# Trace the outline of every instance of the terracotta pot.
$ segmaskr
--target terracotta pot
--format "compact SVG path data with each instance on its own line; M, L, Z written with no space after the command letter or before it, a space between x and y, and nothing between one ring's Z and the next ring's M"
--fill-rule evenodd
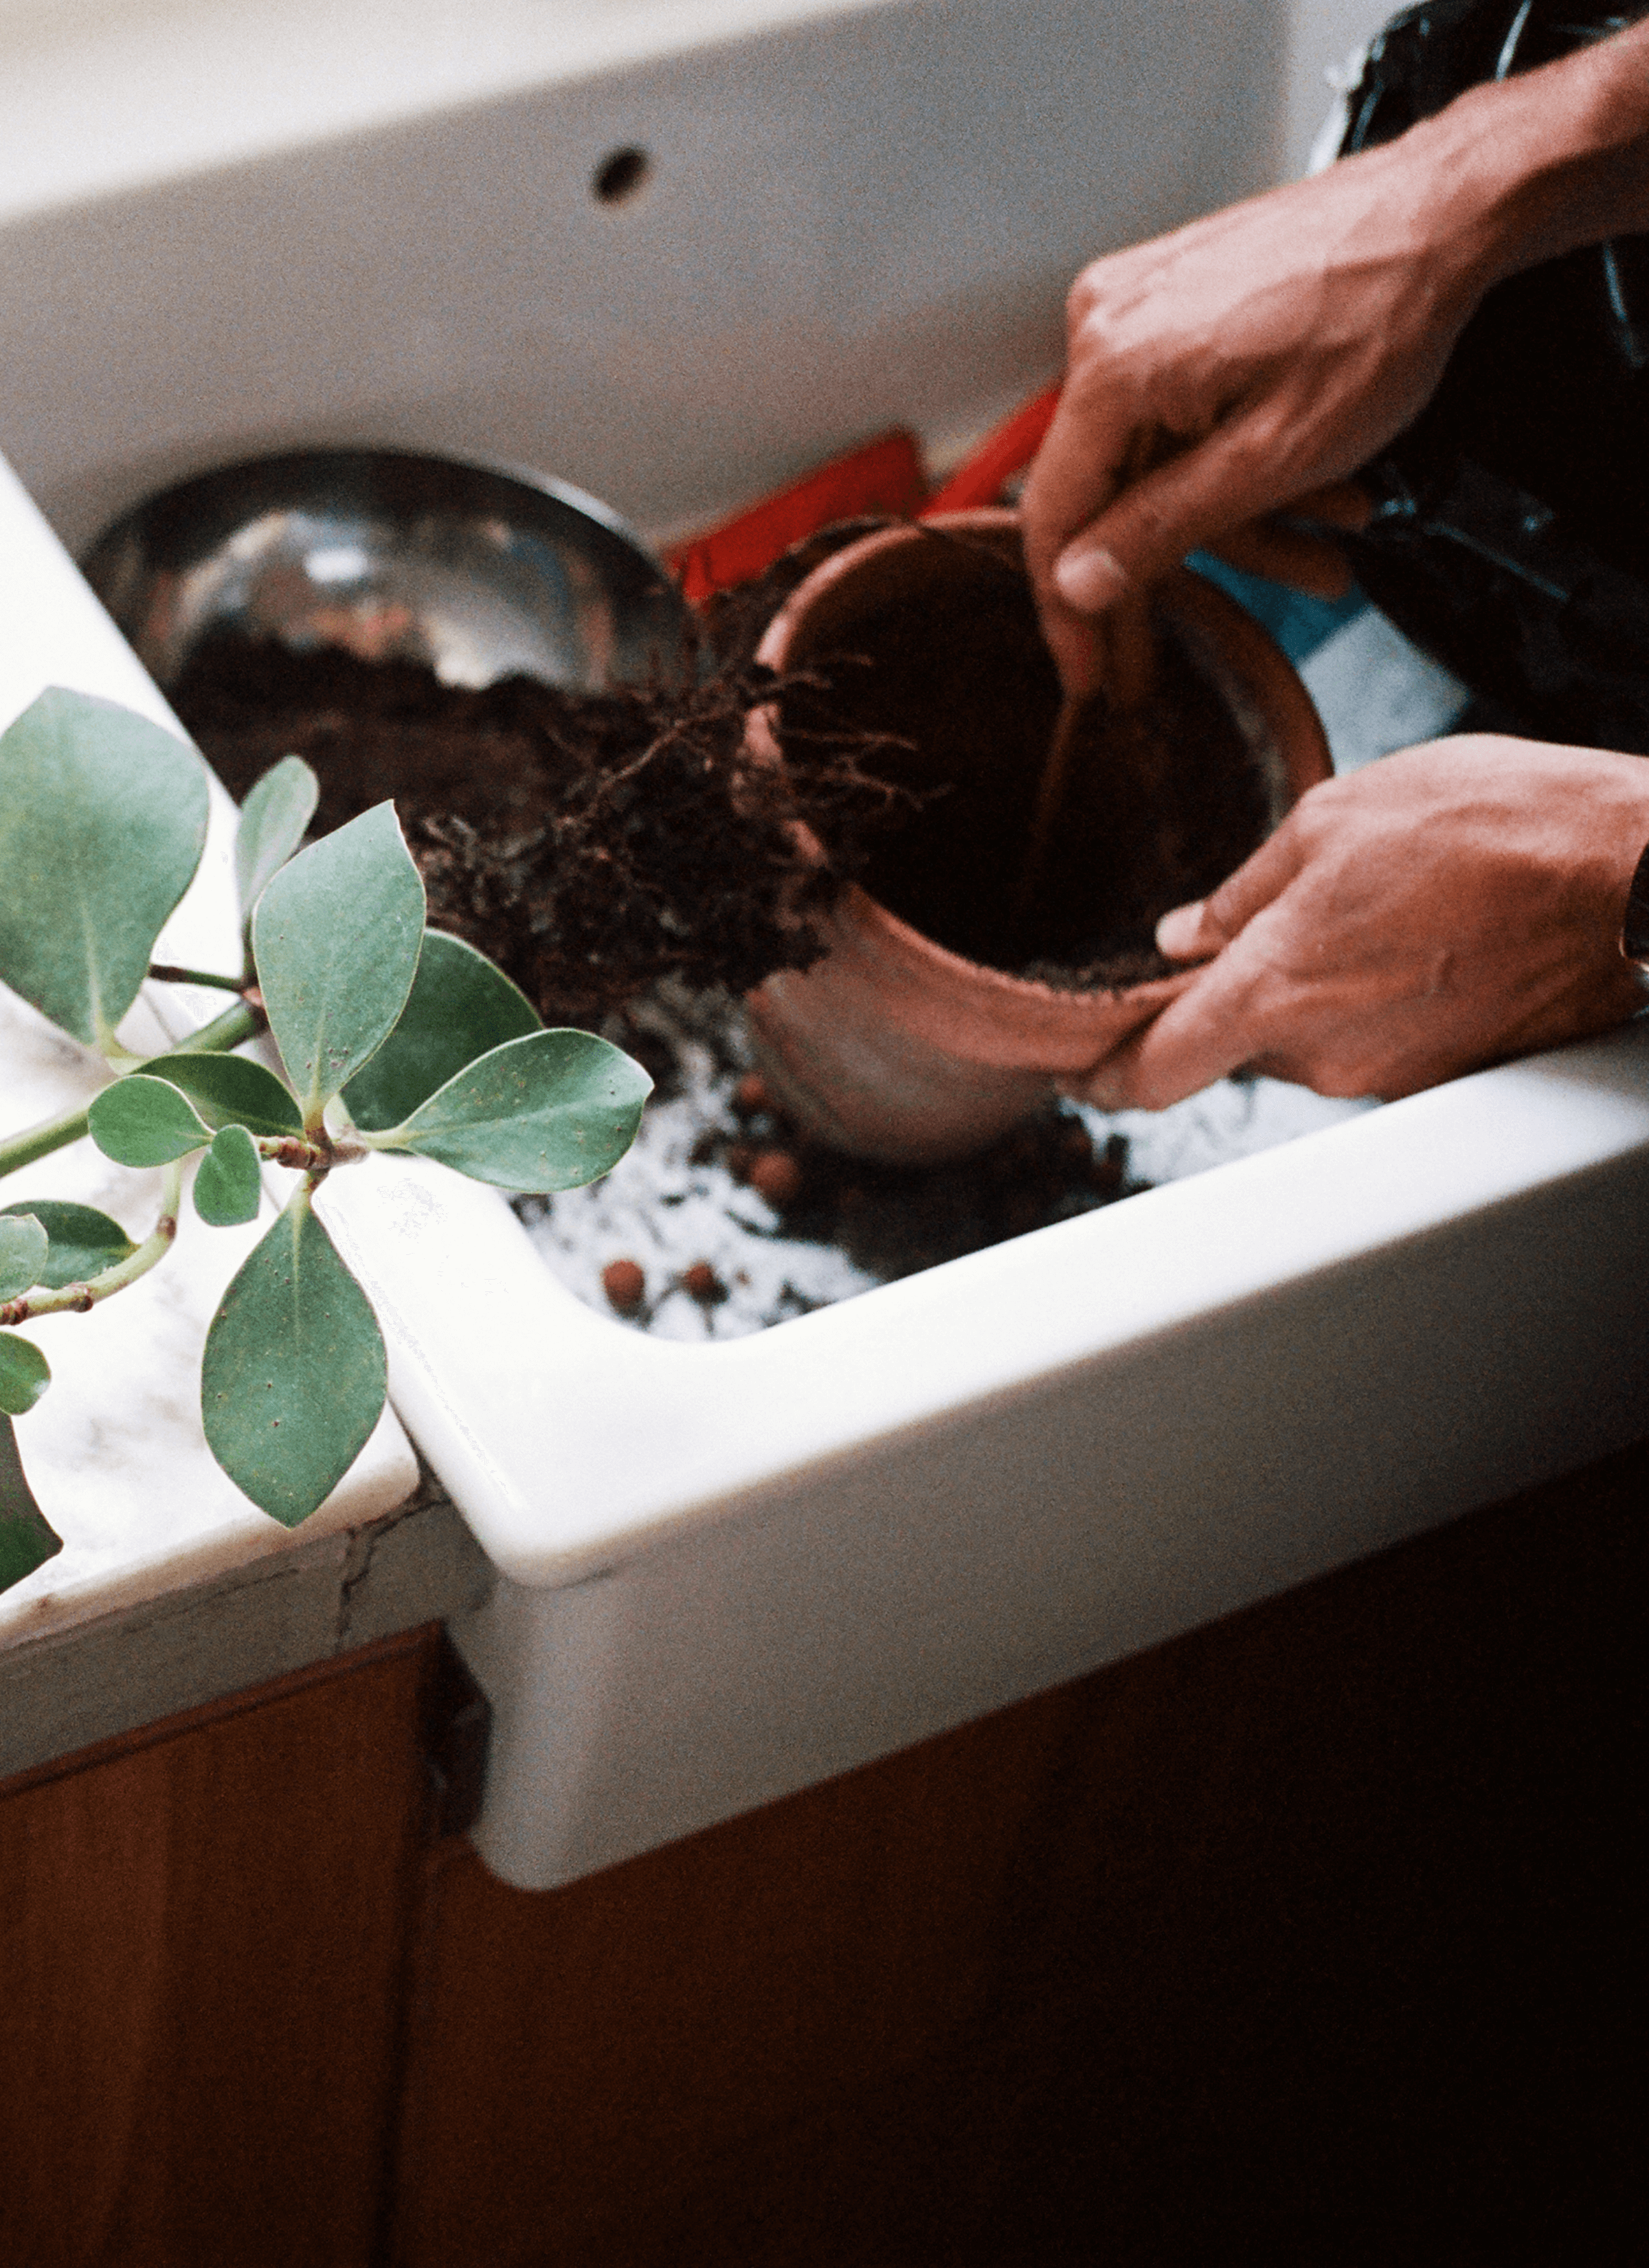
M890 1161L939 1161L986 1146L1047 1100L1056 1083L1089 1072L1192 981L1188 971L1116 990L1060 990L967 959L933 941L854 884L828 917L828 956L806 971L779 971L747 998L761 1068L777 1102L807 1134L852 1154ZM1331 774L1328 745L1308 694L1279 648L1249 615L1206 579L1182 570L1159 588L1157 604L1197 670L1217 688L1258 761L1269 791L1268 832L1307 789ZM818 657L853 651L855 627L890 609L918 608L963 551L933 543L922 528L901 525L862 538L815 569L772 621L758 656L777 672L799 670ZM941 515L924 526L962 534L1020 563L1018 517L1003 510ZM764 761L781 762L771 711L762 708L749 718L751 747Z

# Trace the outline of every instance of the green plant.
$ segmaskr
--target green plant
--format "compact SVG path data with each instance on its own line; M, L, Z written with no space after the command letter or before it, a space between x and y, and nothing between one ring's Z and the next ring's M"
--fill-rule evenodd
M228 976L152 963L156 939L195 873L205 843L210 797L204 765L187 746L132 711L52 688L0 737L0 980L106 1061L115 1076L85 1108L0 1140L0 1175L86 1135L122 1166L163 1169L159 1219L136 1244L113 1219L85 1205L39 1202L0 1209L0 1590L62 1549L25 1481L12 1427L50 1383L46 1357L13 1326L50 1314L85 1313L141 1280L173 1248L191 1159L195 1215L210 1227L251 1222L262 1204L265 1161L298 1171L295 1192L234 1277L210 1327L202 1365L205 1437L218 1462L255 1505L289 1527L309 1516L345 1472L376 1425L386 1395L385 1349L372 1309L313 1210L313 1193L329 1173L380 1151L423 1155L509 1190L569 1189L598 1178L629 1147L651 1082L632 1060L590 1033L547 1029L510 979L465 943L424 928L424 889L388 802L300 851L317 794L313 775L294 756L275 766L247 798L235 843L245 960ZM123 1048L115 1033L148 976L218 988L235 996L222 1015L164 1055L144 1059ZM269 1029L287 1080L237 1049Z

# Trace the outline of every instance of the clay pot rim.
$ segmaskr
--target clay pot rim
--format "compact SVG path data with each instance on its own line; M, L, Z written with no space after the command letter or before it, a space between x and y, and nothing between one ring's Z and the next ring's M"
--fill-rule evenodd
M857 882L848 883L836 908L839 946L847 933L929 984L979 1000L982 993L995 995L1042 1028L1080 1027L1123 1001L1146 1012L1174 999L1196 974L1195 965L1123 987L1064 988L1012 974L951 951L898 916ZM1153 586L1169 617L1183 616L1209 631L1240 674L1263 689L1267 717L1292 725L1278 736L1291 802L1332 775L1332 762L1321 720L1297 673L1270 633L1226 592L1189 568L1178 567ZM998 535L1020 531L1019 513L1005 507L983 507L893 525L855 541L814 568L777 611L759 644L755 659L783 674L796 628L829 591L880 553L920 540L929 532ZM747 727L757 760L776 764L784 761L775 729L777 702L766 702L750 711ZM813 830L798 822L793 837L811 859L826 864L826 850Z

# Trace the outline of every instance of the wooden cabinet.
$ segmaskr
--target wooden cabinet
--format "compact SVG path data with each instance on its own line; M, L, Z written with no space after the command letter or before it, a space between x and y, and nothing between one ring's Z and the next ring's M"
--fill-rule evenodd
M500 1886L460 1846L431 1862L410 2038L395 2259L404 2268L474 2259L500 2268L1019 2268L1101 2262L1375 2264L1623 2258L1637 2051L1622 1986L1634 1962L1639 1763L1632 1753L1648 1449L1443 1531L887 1762L563 1890L534 1896Z
M0 2257L19 2268L363 2268L377 2253L397 2086L402 1990L423 1793L417 1700L431 1657L431 1634L421 1632L102 1747L0 1792L0 2057L6 2132L0 2151Z
M912 1752L560 1891L526 1895L492 1880L460 1837L429 1837L418 1723L438 1668L432 1634L419 1634L0 1792L0 2049L11 2127L0 2169L0 2257L38 2264L394 2264L394 2268L844 2268L1244 2258L1324 2263L1621 2257L1632 2088L1624 1980L1631 1967L1636 1770L1629 1748L1649 1449L1639 1450Z

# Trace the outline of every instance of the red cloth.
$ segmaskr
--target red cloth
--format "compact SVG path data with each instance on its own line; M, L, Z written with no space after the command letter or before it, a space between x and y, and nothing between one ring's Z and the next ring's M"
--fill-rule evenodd
M666 553L666 559L689 603L699 604L713 593L757 576L792 545L835 521L868 513L912 515L920 508L927 486L917 441L906 429L894 429Z
M921 517L996 504L1006 482L1031 464L1051 423L1061 390L1056 384L1043 390L994 430L945 485L923 506Z
M1060 389L1055 385L1040 393L997 428L936 494L930 495L918 442L907 429L894 428L666 552L666 561L690 604L701 604L714 593L762 573L794 544L836 521L867 514L912 517L990 504L997 500L1005 483L1033 460L1052 418Z

